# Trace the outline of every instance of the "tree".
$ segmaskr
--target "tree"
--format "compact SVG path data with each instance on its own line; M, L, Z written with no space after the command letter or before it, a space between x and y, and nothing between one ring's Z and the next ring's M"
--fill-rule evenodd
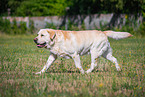
M114 13L118 14L122 13L129 14L136 14L144 12L144 4L145 0L0 0L0 14L3 15L7 15L7 9L10 8L12 14L10 15L21 16L41 16L60 15L58 16L65 15L70 15L87 14L105 13ZM66 8L70 8L67 10L66 9ZM66 10L67 12L66 14Z
M23 2L21 2L19 7L16 8L14 13L16 14L14 15L21 16L41 16L56 15L63 15L65 14L65 10L68 5L66 2L68 1L66 0L20 0ZM14 3L16 3L16 0L12 0L11 1L11 3L8 3L11 5ZM12 2L13 1L13 3Z
M8 0L0 0L0 15L1 15L7 12L8 6Z
M75 0L71 0L72 4L70 7L69 14L88 14L103 13L117 13L115 14L122 13L128 14L130 13L134 14L141 13L143 4L143 1L145 1L145 0Z
M23 1L26 1L24 0L9 0L7 6L8 4L8 6L11 10L11 15L15 15L16 13L15 14L16 9L18 9Z

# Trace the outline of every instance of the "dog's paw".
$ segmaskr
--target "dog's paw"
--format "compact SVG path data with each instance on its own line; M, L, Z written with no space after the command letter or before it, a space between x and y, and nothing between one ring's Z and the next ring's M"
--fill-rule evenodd
M91 72L93 70L89 69L86 71L87 74Z
M81 72L81 74L85 74L85 71L84 70L79 72Z
M117 71L121 71L121 69L119 68L117 68Z
M37 74L41 74L43 72L36 72L38 73L34 73Z

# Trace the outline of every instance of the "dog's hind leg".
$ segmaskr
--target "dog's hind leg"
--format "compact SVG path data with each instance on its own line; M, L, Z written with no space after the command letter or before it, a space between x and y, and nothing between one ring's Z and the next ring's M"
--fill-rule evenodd
M98 57L100 57L104 52L104 50L105 52L108 46L107 42L105 41L103 41L101 42L93 48L90 50L91 56L91 65L90 69L87 70L86 73L90 73L97 65L97 61Z
M88 73L92 72L93 69L94 71L94 69L97 65L97 60L99 56L96 51L91 51L91 65L90 69L89 69L85 72Z
M44 72L50 67L52 63L56 60L57 56L53 54L51 54L48 59L46 64L40 72L34 73L36 74L40 74Z
M109 46L106 52L103 53L103 57L109 60L114 63L115 63L115 64L117 71L121 71L120 66L118 64L117 59L113 56L112 55L112 48Z

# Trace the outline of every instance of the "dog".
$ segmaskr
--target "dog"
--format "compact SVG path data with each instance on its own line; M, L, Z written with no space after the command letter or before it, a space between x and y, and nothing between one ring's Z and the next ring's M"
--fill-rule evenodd
M76 68L78 68L83 75L85 72L82 67L81 64L80 56L87 54L91 54L91 64L90 68L86 71L86 73L90 73L97 65L97 57L98 59L101 55L102 56L107 59L114 63L116 63L115 64L117 71L119 71L121 70L118 64L117 60L112 54L112 49L108 40L108 37L118 40L118 39L122 39L133 36L133 35L129 34L131 33L125 32L105 31L92 30L80 31L66 31L62 30L46 29L40 29L39 33L38 31L38 35L35 39L34 37L34 41L37 45L37 47L41 48L45 48L49 50L50 51L50 55L48 59L46 64L41 71L36 73L36 74L40 74L46 71L57 58L58 56L63 57L67 59L71 58L74 60Z

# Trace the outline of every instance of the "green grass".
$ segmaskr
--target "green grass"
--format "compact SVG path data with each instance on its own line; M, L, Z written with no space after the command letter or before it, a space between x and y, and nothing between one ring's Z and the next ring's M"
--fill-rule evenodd
M47 72L41 75L35 75L34 73L41 70L45 64L49 55L49 51L45 49L38 49L33 41L34 36L28 36L23 35L15 36L4 35L0 35L0 97L41 97L54 97L52 96L59 97L64 97L62 96L69 97L105 97L103 96L112 97L122 97L129 96L136 97L134 96L141 97L145 97L145 64L144 60L145 56L145 38L131 38L115 41L117 40L109 39L113 50L113 55L117 58L122 70L121 72L117 72L114 64L102 58L99 59L98 66L92 73L83 75L79 73L79 71L75 66L73 60L69 59L69 60L61 58L57 59L51 66L47 71ZM86 70L90 67L90 56L81 56L82 64L83 68Z

